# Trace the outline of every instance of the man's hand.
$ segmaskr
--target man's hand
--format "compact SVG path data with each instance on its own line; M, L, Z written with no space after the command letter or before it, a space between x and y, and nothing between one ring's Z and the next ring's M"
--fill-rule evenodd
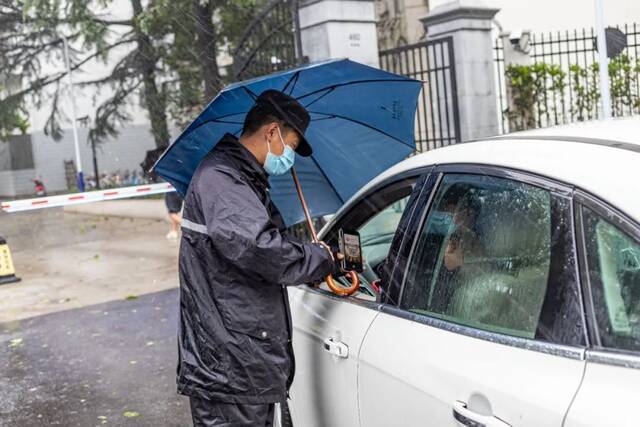
M324 247L329 253L331 257L334 262L344 259L344 255L342 253L338 252L333 253L331 249L325 242L321 241L317 242L317 243Z

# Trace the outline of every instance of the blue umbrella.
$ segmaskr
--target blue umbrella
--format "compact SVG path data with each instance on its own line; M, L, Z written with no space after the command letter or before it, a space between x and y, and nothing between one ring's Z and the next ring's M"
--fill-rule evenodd
M227 132L239 136L246 114L254 104L258 95L268 89L278 89L297 99L310 113L311 120L305 135L313 150L313 156L296 158L296 169L305 193L313 195L308 199L309 212L315 217L332 213L375 176L406 157L415 150L414 131L414 119L421 82L347 60L330 60L230 85L224 89L182 133L157 162L154 168L155 172L171 183L184 196L188 188L191 178L202 159ZM270 178L272 199L282 213L285 224L291 225L305 219L291 174Z

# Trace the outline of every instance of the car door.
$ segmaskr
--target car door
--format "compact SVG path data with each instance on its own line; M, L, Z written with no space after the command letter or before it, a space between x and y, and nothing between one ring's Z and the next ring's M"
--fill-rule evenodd
M367 269L360 277L362 286L359 292L349 297L339 297L332 293L324 283L317 287L305 286L289 289L293 323L293 343L296 360L296 376L290 392L291 398L290 409L294 426L359 426L357 398L357 365L361 342L368 328L378 312L379 304L370 283L376 279L375 270L384 260L404 211L408 208L415 183L421 171L414 171L408 174L390 179L368 192L332 221L320 237L333 247L337 246L337 232L341 228L358 230L361 235L362 249Z
M401 252L410 251L406 264L401 257L394 270L392 282L404 283L398 301L385 304L369 329L361 349L358 387L362 427L395 426L560 426L581 381L584 369L585 333L575 257L570 189L537 177L518 172L486 167L451 166L436 169L440 173L437 188L414 213L420 224L415 235L405 239Z
M591 347L587 352L587 364L582 384L567 417L566 427L611 425L620 426L638 426L638 418L634 410L640 396L640 227L615 210L584 194L580 194L575 198L580 201L576 209L580 239L583 284L587 302Z

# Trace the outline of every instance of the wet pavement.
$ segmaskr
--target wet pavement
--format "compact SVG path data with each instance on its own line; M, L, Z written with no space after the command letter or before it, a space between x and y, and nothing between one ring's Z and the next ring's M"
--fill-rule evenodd
M0 324L0 426L133 426L190 426L188 400L175 392L176 339L178 300L178 289L173 289L141 296L135 299L114 301Z
M16 273L22 282L0 286L0 323L127 298L178 287L178 242L170 242L164 237L169 227L164 221L135 218L126 218L68 213L59 208L9 214L0 212L0 235L6 239L12 252Z

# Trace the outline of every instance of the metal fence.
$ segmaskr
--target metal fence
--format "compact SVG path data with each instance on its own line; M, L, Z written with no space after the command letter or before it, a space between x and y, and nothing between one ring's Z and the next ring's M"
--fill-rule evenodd
M495 41L494 48L494 56L495 74L497 93L497 98L499 121L501 125L499 130L503 133L509 133L509 127L507 119L507 100L505 76L504 51L503 40L499 36Z
M415 123L416 146L418 151L424 151L452 144L460 141L460 129L454 59L453 42L451 37L385 50L379 52L381 68L388 71L414 78L423 82L423 89L420 95Z
M530 56L533 64L544 64L556 66L561 72L556 89L550 90L551 81L546 81L543 96L536 103L535 127L543 127L597 118L600 112L599 91L599 81L597 67L598 58L596 34L593 28L579 30L538 34L532 35ZM640 113L640 30L636 24L617 27L627 36L627 46L617 58L610 60L609 73L611 81L612 111L615 116L621 116ZM507 99L507 80L504 54L503 39L497 38L494 48L494 57L496 68L496 82L499 89L499 108L501 112L502 132L509 132L509 120L506 113L509 106Z
M269 0L247 26L246 30L233 54L234 76L235 80L243 80L294 67L303 61L301 53L299 24L298 19L298 0Z

